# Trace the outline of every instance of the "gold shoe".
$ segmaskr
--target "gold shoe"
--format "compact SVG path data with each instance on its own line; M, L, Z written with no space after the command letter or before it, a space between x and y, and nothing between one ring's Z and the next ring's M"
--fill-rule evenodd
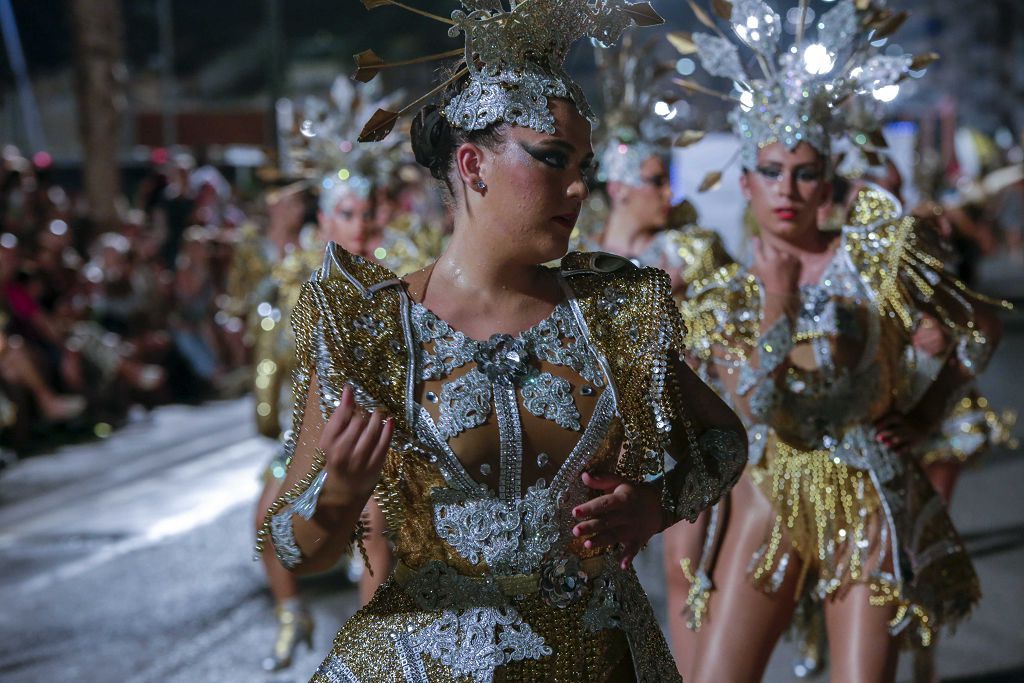
M292 663L295 652L300 644L305 644L308 649L312 650L312 640L314 623L310 615L303 609L277 607L275 610L278 622L278 631L272 655L263 660L262 664L264 671L278 671L289 667Z

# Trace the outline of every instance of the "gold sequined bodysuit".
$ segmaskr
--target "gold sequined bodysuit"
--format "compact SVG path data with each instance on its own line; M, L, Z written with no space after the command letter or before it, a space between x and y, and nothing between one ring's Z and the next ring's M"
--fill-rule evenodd
M344 625L313 681L678 681L675 665L634 571L621 569L607 550L587 549L572 533L571 509L595 495L582 484L581 472L615 472L635 481L664 471L666 453L677 463L663 478L667 506L673 517L693 519L734 483L746 459L742 435L723 429L698 430L688 417L674 380L682 332L666 274L602 254L569 254L557 273L567 297L547 318L518 335L497 335L486 341L471 340L409 297L402 282L388 270L330 247L323 267L304 290L294 314L298 353L296 428L299 444L334 410L344 385L351 386L363 407L382 406L396 419L396 433L375 496L385 515L399 565L370 602ZM281 561L292 567L303 561L290 527L294 515L311 516L327 473L312 449L294 445L292 468L307 474L272 507L257 544L270 534ZM311 386L313 407L302 409Z
M894 197L878 188L867 187L858 198L835 255L817 284L800 287L799 313L792 319L784 315L764 333L760 332L763 298L760 280L736 263L691 288L691 300L684 305L690 350L718 377L732 376L734 398L749 404L750 475L772 504L775 522L762 547L751 560L751 579L766 591L778 590L791 560L800 560L805 593L822 600L852 582L869 583L873 589L872 605L898 604L892 632L908 635L912 644L929 645L936 627L963 619L979 596L977 577L942 504L914 461L903 458L876 440L874 421L893 410L908 411L927 388L913 369L918 356L909 335L925 312L944 323L960 365L980 372L993 349L972 321L971 307L976 295L946 274ZM690 594L691 626L697 628L711 595L711 545L707 545Z

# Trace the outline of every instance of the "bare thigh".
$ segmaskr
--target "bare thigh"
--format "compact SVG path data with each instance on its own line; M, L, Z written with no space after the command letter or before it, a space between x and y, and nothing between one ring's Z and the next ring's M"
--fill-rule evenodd
M748 569L752 557L762 545L773 518L771 506L745 473L731 494L731 515L724 533L721 553L713 577L715 589L704 625L699 634L698 658L692 670L692 683L749 683L761 680L774 647L789 623L795 608L794 594L799 574L799 563L792 557L781 586L777 592L769 595L755 587L750 581Z
M895 612L895 606L875 607L870 605L870 588L865 584L856 584L843 593L841 597L827 600L824 605L829 644L831 683L889 683L895 680L898 651L896 640L889 634L888 625Z
M952 462L938 462L930 465L925 468L925 473L933 487L940 496L945 504L949 505L958 479L963 467L962 463Z

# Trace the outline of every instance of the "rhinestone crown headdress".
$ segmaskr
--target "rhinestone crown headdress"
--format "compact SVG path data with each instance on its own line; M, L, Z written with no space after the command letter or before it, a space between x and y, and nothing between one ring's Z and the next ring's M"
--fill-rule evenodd
M367 82L383 69L461 56L453 76L444 83L398 111L382 109L376 112L361 132L360 141L380 140L387 136L398 119L457 80L468 75L468 85L449 101L441 103L443 115L452 126L468 131L480 130L494 123L503 122L531 128L541 132L554 133L554 119L546 104L549 97L567 98L573 102L581 114L593 121L595 117L581 89L566 73L564 63L570 48L579 38L588 37L603 45L612 45L628 27L651 26L664 22L648 2L633 3L626 0L509 0L507 10L503 0L462 0L463 10L455 10L449 19L428 13L393 0L362 0L368 9L391 5L449 24L449 37L465 36L464 48L388 65L372 49L356 55L356 80Z
M733 81L732 93L719 93L690 80L676 79L684 89L718 96L737 104L727 118L741 142L742 163L749 168L754 167L759 149L777 141L792 149L804 141L828 157L832 140L857 132L851 139L872 157L885 145L875 123L849 113L859 99L890 96L899 82L937 59L937 55L882 54L871 44L892 35L908 17L907 13L885 9L879 0L840 0L816 21L814 41L804 40L808 0L802 0L797 7L796 39L788 49L782 46L783 21L781 16L764 0L712 0L713 15L688 0L699 21L715 33L673 34L669 40L684 54L696 53L705 72ZM740 49L749 48L760 73L748 74ZM714 15L729 24L731 38L718 27Z
M353 193L366 198L375 184L387 184L398 168L411 156L402 138L396 138L370 153L358 141L360 126L370 113L385 105L386 101L379 99L377 89L371 85L358 93L348 77L339 77L332 85L329 99L311 96L305 98L298 103L297 122L287 139L288 162L299 175L317 179L323 205L333 205L344 193Z
M605 182L611 181L635 185L641 184L641 165L651 157L668 157L678 119L670 115L656 113L656 104L660 102L671 111L671 104L675 99L669 90L670 82L665 76L675 72L674 63L652 63L648 56L653 46L649 44L637 46L627 36L619 47L613 50L596 49L596 59L601 76L601 91L603 103L598 178Z

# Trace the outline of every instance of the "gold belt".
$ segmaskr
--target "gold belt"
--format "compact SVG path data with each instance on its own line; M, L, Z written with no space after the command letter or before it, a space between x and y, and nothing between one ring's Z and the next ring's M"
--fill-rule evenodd
M530 574L498 575L474 576L460 575L464 578L481 584L492 582L507 596L512 597L531 594L540 591L541 573ZM601 573L605 566L606 560L605 556L600 555L580 561L580 568L591 578ZM402 587L417 575L419 570L410 567L402 561L399 561L393 573L394 579Z

